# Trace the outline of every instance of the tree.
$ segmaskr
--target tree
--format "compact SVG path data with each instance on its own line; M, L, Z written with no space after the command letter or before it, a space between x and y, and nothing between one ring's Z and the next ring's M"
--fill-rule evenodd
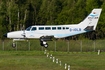
M8 0L7 3L7 14L9 18L9 31L11 31L18 30L17 25L18 17L18 13L17 15L18 11L18 6L16 5L14 0Z
M34 12L33 10L33 25L37 25L38 23L38 15L42 1L43 0L31 0L31 4L33 8Z
M42 0L42 5L41 3L40 9L38 15L38 24L45 25L47 21L48 17L47 12L48 1L50 0Z
M87 13L90 13L91 10L95 8L99 8L99 0L86 0L86 9Z
M57 24L71 24L72 21L72 17L74 17L72 16L74 12L72 11L74 9L74 5L76 3L75 0L65 0L65 1L62 1L62 9L61 12L58 14L58 17L57 17L56 22L57 22ZM72 16L72 17L71 16Z
M9 23L8 21L7 10L5 6L6 6L6 0L2 0L4 1L0 1L0 38L3 39L3 34L8 31L9 31L8 27Z

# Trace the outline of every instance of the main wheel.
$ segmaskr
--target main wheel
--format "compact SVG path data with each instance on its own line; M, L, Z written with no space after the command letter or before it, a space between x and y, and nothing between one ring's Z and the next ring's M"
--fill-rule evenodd
M16 43L13 42L12 45L13 49L14 48L16 47Z
M47 43L43 45L45 46L43 47L48 48L48 44Z

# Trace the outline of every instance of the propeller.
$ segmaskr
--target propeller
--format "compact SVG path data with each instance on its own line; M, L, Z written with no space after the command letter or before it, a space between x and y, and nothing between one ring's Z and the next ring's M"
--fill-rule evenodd
M25 31L24 26L20 29L23 31L23 35L22 33L23 38L26 38L26 34Z
M22 33L23 38L26 38L26 34L24 29L23 31L23 35Z
M23 32L23 37L26 38L25 29Z

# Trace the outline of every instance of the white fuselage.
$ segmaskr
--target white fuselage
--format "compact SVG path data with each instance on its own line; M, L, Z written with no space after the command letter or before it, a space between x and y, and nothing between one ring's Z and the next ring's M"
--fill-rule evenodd
M9 32L7 36L9 37L7 38L24 38L24 34L26 38L39 38L43 36L54 36L56 38L62 38L74 35L86 32L86 31L76 25L58 25L54 26L32 26L28 28L24 31L19 31Z

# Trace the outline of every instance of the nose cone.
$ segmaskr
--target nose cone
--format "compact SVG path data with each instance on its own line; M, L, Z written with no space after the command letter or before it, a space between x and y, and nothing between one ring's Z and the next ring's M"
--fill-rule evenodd
M7 34L2 35L5 37L7 37Z

